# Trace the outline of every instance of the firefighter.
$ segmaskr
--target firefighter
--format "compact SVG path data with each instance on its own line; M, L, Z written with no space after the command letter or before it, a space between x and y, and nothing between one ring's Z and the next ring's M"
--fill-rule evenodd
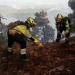
M56 42L58 42L62 39L60 38L65 38L65 43L68 43L69 41L70 32L71 26L70 27L71 20L67 17L60 14L58 14L55 19L56 24L57 34Z
M30 17L29 16L25 22L18 21L20 22L17 21L13 23L12 22L9 26L8 24L8 45L7 54L8 56L12 54L12 46L14 42L15 41L19 43L21 47L20 54L20 59L24 60L25 61L26 61L30 59L27 59L26 54L26 43L27 39L29 39L39 46L43 47L41 46L43 46L38 40L33 37L32 36L30 33L29 29L32 27L34 27L36 24L32 18ZM18 23L18 24L17 25L17 23Z

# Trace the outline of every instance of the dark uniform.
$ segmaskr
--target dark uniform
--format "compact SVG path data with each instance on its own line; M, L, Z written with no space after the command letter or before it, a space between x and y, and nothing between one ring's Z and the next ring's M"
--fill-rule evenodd
M55 19L56 21L57 34L57 37L56 42L59 42L61 38L61 36L66 37L65 43L66 42L67 42L70 35L70 31L71 27L70 25L71 21L70 20L68 17L65 17L60 14L59 13ZM64 31L64 34L61 33Z

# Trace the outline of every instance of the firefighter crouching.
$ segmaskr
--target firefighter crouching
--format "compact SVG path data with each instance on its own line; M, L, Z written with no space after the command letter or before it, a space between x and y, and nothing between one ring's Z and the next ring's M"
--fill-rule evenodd
M65 43L68 43L69 41L70 32L71 26L70 25L71 21L68 17L64 16L66 17L62 16L64 15L58 14L55 19L56 24L57 34L56 42L58 42L62 39L60 38L66 38L65 41ZM64 34L63 32L64 30ZM63 34L62 35L62 33L63 33Z
M43 47L43 46L37 39L33 38L29 31L30 28L35 26L36 24L32 18L30 17L26 19L28 20L24 22L21 22L23 21L18 22L18 26L17 23L17 21L13 23L11 23L11 24L8 28L8 45L7 54L8 56L12 54L12 46L14 42L15 41L19 43L21 47L20 54L20 59L25 60L23 61L27 61L30 60L26 58L26 43L27 39L29 39L39 46ZM12 26L12 24L13 24L13 25Z

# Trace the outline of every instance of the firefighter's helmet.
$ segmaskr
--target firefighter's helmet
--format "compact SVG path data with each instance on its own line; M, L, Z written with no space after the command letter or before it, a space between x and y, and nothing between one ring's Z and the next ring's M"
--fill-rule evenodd
M30 17L29 18L28 16L27 21L30 26L35 26L36 24L34 21L34 19Z
M57 21L55 22L60 22L62 20L63 16L64 15L58 14L55 19Z

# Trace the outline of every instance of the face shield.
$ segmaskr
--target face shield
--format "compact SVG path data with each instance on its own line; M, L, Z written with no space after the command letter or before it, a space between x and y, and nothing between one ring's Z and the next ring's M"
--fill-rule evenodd
M58 14L56 18L55 17L56 22L60 22L62 20L63 16L60 14Z
M56 22L60 22L61 20L61 18L56 18L56 20L55 18Z

